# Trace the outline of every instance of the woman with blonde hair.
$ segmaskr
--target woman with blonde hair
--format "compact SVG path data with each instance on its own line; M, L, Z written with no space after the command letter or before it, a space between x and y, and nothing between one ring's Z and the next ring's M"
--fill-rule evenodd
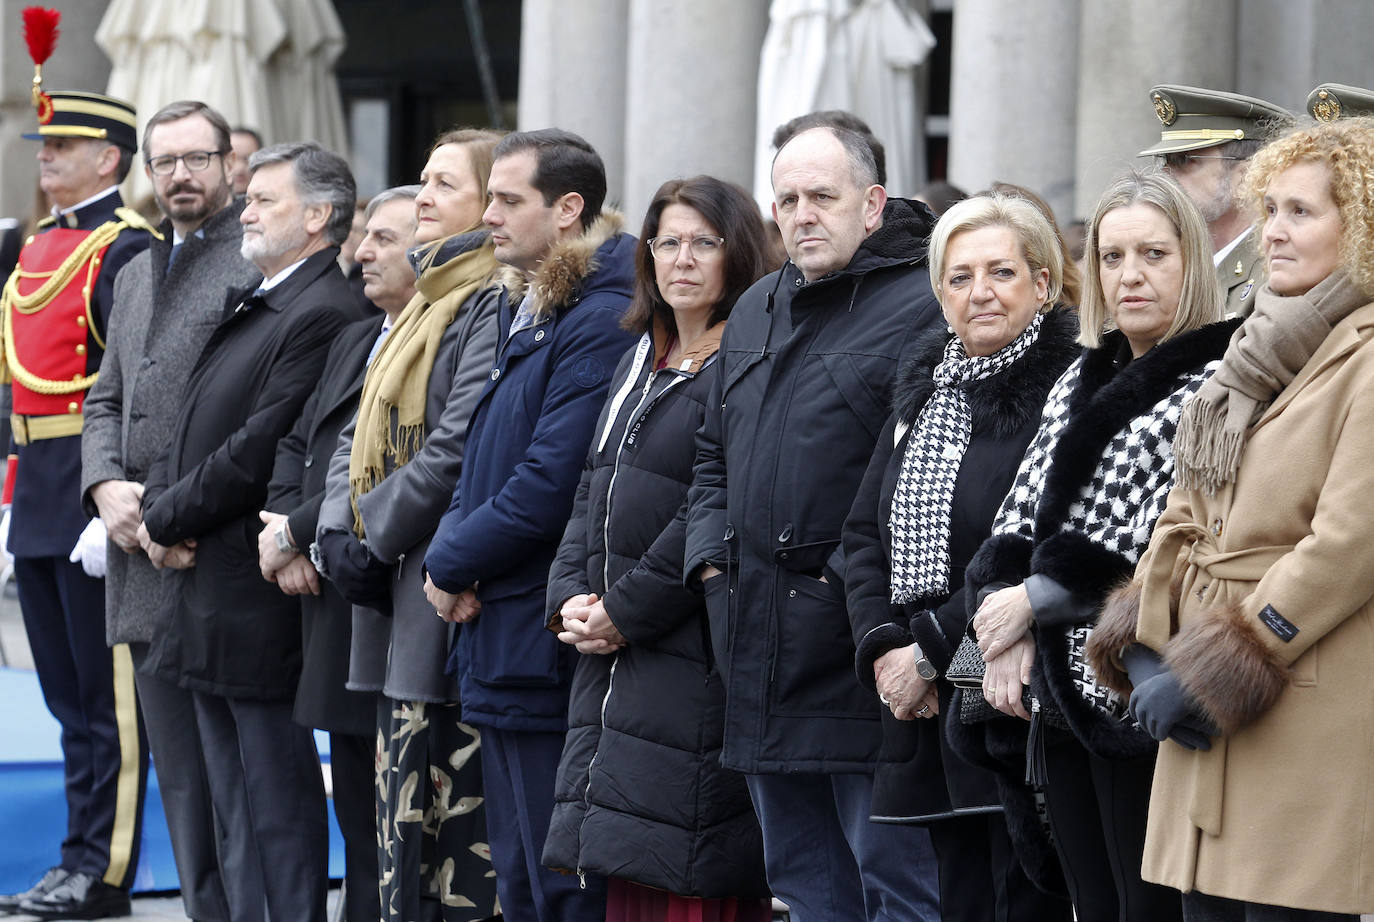
M845 585L859 677L882 703L883 744L875 770L871 810L875 822L923 825L928 828L938 861L941 918L950 922L982 920L1051 922L1072 917L1067 902L1038 891L1021 867L1005 822L997 777L960 756L947 745L945 727L961 718L951 703L954 689L944 677L966 628L963 567L991 529L992 520L1039 421L1041 407L1053 383L1078 353L1074 315L1054 308L1061 295L1065 265L1052 222L1025 196L995 192L956 202L936 223L929 248L930 281L949 326L920 339L893 382L893 407L844 528Z
M461 128L441 135L431 150L416 198L417 230L409 257L417 273L416 294L375 349L364 381L356 423L345 429L332 462L315 545L322 572L354 606L349 689L378 692L377 814L383 920L443 919L449 922L489 918L496 910L495 880L487 853L478 731L460 722L457 683L444 669L452 628L436 617L423 592L422 560L461 471L467 422L489 370L498 337L496 269L489 233L482 226L487 181L500 132Z
M1101 197L1088 227L1086 284L1080 308L1080 342L1087 348L1052 388L1036 435L987 539L966 569L966 589L973 630L986 663L982 692L993 707L1029 722L1016 772L1040 787L1061 869L1079 919L1168 921L1181 915L1177 893L1142 882L1139 869L1155 742L1124 718L1124 702L1105 693L1082 663L1081 646L1108 591L1134 568L1172 485L1174 433L1183 405L1213 371L1237 323L1225 323L1203 219L1177 184L1162 173L1133 171L1118 178ZM1181 725L1179 737L1196 744L1196 728ZM1048 725L1046 710L1055 712L1067 729Z
M1132 714L1160 744L1143 859L1144 878L1181 890L1186 920L1351 920L1374 910L1374 829L1363 819L1374 796L1374 672L1374 550L1368 535L1374 516L1374 184L1374 120L1354 118L1298 127L1259 151L1248 170L1243 193L1258 217L1267 281L1213 376L1189 402L1175 440L1179 479L1131 584L1113 596L1090 646L1093 666L1123 694L1129 693ZM1179 727L1205 727L1208 745L1179 746Z

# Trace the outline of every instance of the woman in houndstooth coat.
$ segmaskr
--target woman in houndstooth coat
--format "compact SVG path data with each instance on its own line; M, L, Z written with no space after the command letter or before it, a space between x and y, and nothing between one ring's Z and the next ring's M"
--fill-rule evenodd
M1026 762L1006 766L1040 788L1059 862L1080 919L1164 920L1181 918L1178 894L1140 881L1140 860L1156 745L1125 716L1124 702L1103 693L1080 656L1082 644L1108 591L1132 572L1167 498L1173 477L1172 440L1184 402L1214 370L1238 321L1221 323L1222 306L1212 273L1211 245L1200 216L1176 184L1162 174L1132 172L1117 180L1103 195L1089 228L1080 340L1088 348L1052 388L1035 436L986 541L966 569L966 597L973 630L987 662L983 693L996 708L1031 723L986 730L985 735L1015 733L1025 740ZM956 727L963 740L1005 753L1008 749ZM1040 707L1057 710L1070 730L1047 726ZM1030 684L1032 709L1023 704L1023 684Z

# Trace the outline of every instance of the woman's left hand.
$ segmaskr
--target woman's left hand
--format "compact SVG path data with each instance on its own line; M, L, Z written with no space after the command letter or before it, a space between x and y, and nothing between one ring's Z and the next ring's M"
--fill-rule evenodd
M606 654L614 652L625 646L626 640L611 620L605 609L603 600L593 594L587 597L588 603L579 607L566 603L560 613L563 620L563 630L558 635L558 640L575 646L581 654Z
M972 625L985 662L990 663L1025 635L1029 628L1033 613L1024 584L1019 584L993 592L984 600L973 620Z

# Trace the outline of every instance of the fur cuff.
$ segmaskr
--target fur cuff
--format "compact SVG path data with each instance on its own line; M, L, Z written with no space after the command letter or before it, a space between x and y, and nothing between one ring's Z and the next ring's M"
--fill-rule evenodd
M1165 664L1174 672L1184 690L1225 736L1240 730L1272 707L1289 682L1289 672L1286 666L1272 655L1238 605L1229 605L1211 611L1184 626L1167 644L1164 651Z
M1127 647L1135 642L1142 591L1141 584L1133 580L1121 585L1107 596L1095 626L1088 639L1085 652L1086 658L1101 682L1124 697L1129 697L1133 687L1120 656Z
M857 677L861 684L870 689L875 689L874 664L877 659L889 651L911 644L913 640L912 635L904 626L894 623L879 625L865 634L858 645L855 660Z
M976 613L979 603L979 591L987 584L1000 581L1012 585L1019 583L1029 574L1030 557L1033 547L1031 541L1020 535L1002 534L992 536L985 540L967 566L965 572L965 592L966 616L970 621Z

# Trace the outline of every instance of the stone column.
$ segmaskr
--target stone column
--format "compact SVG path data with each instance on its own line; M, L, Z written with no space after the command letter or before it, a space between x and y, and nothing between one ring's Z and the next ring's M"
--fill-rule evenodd
M1046 198L1062 224L1072 220L1075 144L1073 129L1078 88L1080 0L957 0L954 9L950 113L949 182L970 192L985 188L996 179L1026 186Z
M1149 99L1148 90L1154 84L1181 84L1236 91L1238 3L1234 0L1114 0L1110 2L1088 2L1082 5L1076 155L1077 187L1075 214L1089 217L1105 185L1124 168L1145 163L1134 155L1159 139L1161 127ZM1274 35L1262 46L1269 55L1289 53L1284 40Z
M0 217L14 217L25 223L32 216L37 198L37 142L21 139L21 132L36 130L37 122L31 99L33 65L23 38L21 9L34 4L28 0L0 0ZM59 10L62 14L57 50L43 68L45 89L73 89L104 92L111 71L110 63L93 38L107 6L106 0L46 0L41 4Z
M1369 88L1374 87L1374 57L1369 54L1369 36L1374 33L1374 6L1364 0L1246 0L1240 5L1238 31L1238 92L1263 98L1298 114L1303 113L1307 94L1319 83L1333 81Z
M623 203L629 227L636 232L654 192L667 179L705 173L749 187L752 181L758 60L768 21L768 3L733 0L697 0L693 3L663 3L658 0L631 0L629 64L625 110L626 177Z
M625 169L625 124L626 54L630 0L522 0L518 125L521 131L555 126L578 133L595 147L606 164L610 202L623 196Z

